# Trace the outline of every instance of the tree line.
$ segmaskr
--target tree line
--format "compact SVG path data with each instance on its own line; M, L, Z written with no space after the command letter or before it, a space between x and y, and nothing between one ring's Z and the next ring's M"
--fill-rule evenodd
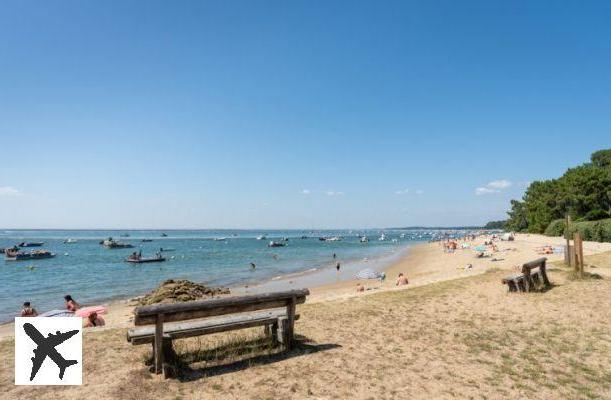
M573 221L598 221L611 218L611 148L594 152L588 163L569 169L559 178L532 182L525 191L522 200L511 200L509 216L504 225L506 230L521 232L544 233L553 221L558 226L558 221L569 215Z

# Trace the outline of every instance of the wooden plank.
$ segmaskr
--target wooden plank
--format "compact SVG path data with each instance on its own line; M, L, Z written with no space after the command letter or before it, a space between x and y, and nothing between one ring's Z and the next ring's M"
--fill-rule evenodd
M289 302L295 297L297 305L305 302L306 296L310 294L308 289L300 289L290 291L243 296L187 302L171 304L165 304L137 307L134 311L135 317L134 321L135 325L145 325L155 323L157 314L164 314L167 322L209 317L214 316L259 310L273 308L286 307Z
M156 324L154 341L155 353L155 374L162 374L163 360L163 329L164 315L159 313L156 317Z
M278 318L287 318L284 313L280 315L271 315L238 321L228 322L220 324L210 324L205 321L199 321L177 324L171 327L167 325L164 328L164 335L171 337L173 339L185 338L246 328L257 326L277 324ZM135 345L150 343L154 341L154 332L152 328L148 326L128 331L128 341ZM295 320L299 318L297 314Z

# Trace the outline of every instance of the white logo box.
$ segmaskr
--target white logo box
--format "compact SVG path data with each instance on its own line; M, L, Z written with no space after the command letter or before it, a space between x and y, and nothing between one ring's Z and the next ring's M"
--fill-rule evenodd
M82 385L82 318L76 317L17 317L15 321L15 385ZM40 364L40 367L31 381L34 363ZM56 363L57 361L63 367L64 371L63 379L60 379L61 368ZM39 359L43 359L42 364Z

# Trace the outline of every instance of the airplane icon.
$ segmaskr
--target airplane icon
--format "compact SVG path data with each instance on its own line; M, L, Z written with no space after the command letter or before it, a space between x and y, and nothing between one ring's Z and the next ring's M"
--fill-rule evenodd
M63 333L57 330L55 335L49 333L46 339L31 323L25 323L23 326L25 333L39 346L33 350L35 356L31 358L32 362L32 369L30 377L30 381L32 381L36 375L46 357L49 356L60 369L59 378L63 379L66 368L79 362L76 360L65 360L55 348L57 346L73 336L79 332L79 330L74 330Z

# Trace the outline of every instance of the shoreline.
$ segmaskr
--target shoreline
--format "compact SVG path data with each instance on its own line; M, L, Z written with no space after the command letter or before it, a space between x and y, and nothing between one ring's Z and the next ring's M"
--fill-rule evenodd
M564 259L562 254L539 255L536 248L545 245L563 245L564 238L525 234L517 234L514 242L496 242L500 250L493 257L483 258L476 258L472 249L460 249L452 253L445 253L440 242L422 243L413 244L395 254L396 259L382 269L388 278L382 283L378 280L359 280L353 277L337 282L308 286L311 292L306 303L313 303L337 300L341 301L351 298L386 291L403 290L435 283L479 275L491 270L500 270L513 271L524 263L545 256L551 262ZM94 329L100 330L131 327L133 323L132 310L136 305L134 301L135 296L127 299L115 300L107 303L108 311L104 316L107 326ZM584 254L588 255L611 251L611 243L584 242ZM12 337L14 333L13 322L0 324L0 340ZM406 274L410 283L405 286L395 287L395 278L400 271ZM364 283L365 292L356 292L356 282ZM480 236L470 243L477 244L481 243L490 236ZM265 284L251 287L249 293L266 288ZM232 289L232 296L245 294L237 289ZM301 276L309 275L307 270ZM465 268L469 263L472 268ZM326 270L334 268L322 268Z

